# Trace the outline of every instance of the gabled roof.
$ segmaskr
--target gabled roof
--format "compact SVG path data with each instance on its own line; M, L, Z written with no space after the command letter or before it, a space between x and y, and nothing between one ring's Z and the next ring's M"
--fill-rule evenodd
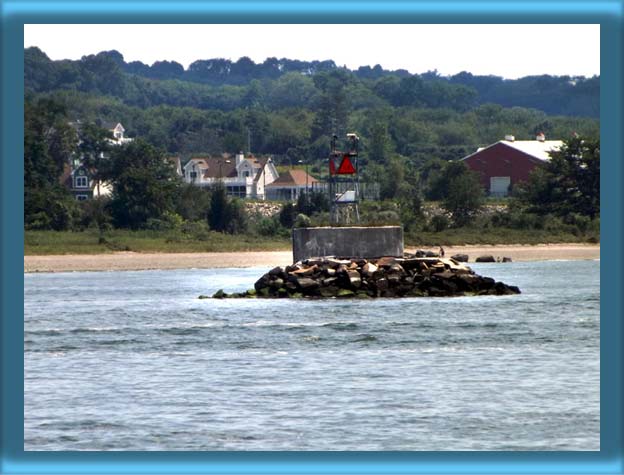
M238 173L236 169L235 160L227 160L224 158L210 158L206 160L208 165L203 174L204 178L216 178L237 177Z
M244 160L248 163L254 168L262 168L269 158L265 157L259 158L260 157L249 156L251 157L246 157Z
M185 164L184 168L186 169L194 164L196 167L202 174L204 178L219 178L234 177L238 176L235 165L235 160L223 156L221 157L196 157L192 158Z
M535 158L544 161L549 160L550 156L548 152L558 150L563 145L563 141L557 140L547 140L543 141L535 140L517 140L513 141L505 140L501 140L486 147L481 147L477 149L477 151L461 159L465 160L482 151L490 148L499 144L504 145L522 152Z
M196 158L191 158L184 166L184 168L194 164L195 166L201 170L202 170L208 166L207 159L208 161L209 157L194 157Z
M261 177L262 173L270 159L270 157L265 157L259 158L253 156L245 159L245 160L251 164L253 168L257 171L254 177L254 181L258 181Z
M123 132L125 129L121 123L119 122L113 122L103 121L101 125L102 128L109 130L113 130L120 126Z
M283 187L306 186L306 175L307 177L307 184L310 185L314 183L318 183L320 181L308 174L303 170L298 169L294 169L282 174L273 182L266 187Z

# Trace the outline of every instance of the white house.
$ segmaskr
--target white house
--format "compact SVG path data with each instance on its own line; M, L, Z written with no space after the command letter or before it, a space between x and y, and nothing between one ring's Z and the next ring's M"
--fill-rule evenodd
M115 145L122 145L133 141L133 139L124 137L125 129L121 123L109 122L111 123L103 123L101 127L111 132L114 137L108 141Z
M83 166L83 157L76 155L72 157L69 164L65 169L59 181L70 190L76 199L80 201L92 198L110 196L112 192L112 187L110 183L103 182L99 182L93 179L91 171ZM112 137L106 140L112 145L117 146L129 143L134 139L124 137L125 129L121 123L117 122L103 123L101 127L112 133ZM79 138L83 123L79 120L69 123L78 133ZM100 158L104 158L103 152Z
M242 152L233 156L226 154L216 157L193 157L183 166L183 177L185 182L199 186L211 186L220 181L224 184L229 195L244 198L265 199L265 187L275 181L279 176L271 157L256 158L252 155L245 156Z

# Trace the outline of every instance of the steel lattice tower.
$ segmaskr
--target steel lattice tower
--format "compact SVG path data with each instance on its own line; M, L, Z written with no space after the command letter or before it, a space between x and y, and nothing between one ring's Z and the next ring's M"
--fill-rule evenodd
M329 158L329 197L331 205L330 212L330 224L348 224L359 223L360 219L358 202L360 198L359 185L358 160L359 137L351 132L347 137L347 151L341 151L336 148L338 137L334 135L331 142L331 150Z

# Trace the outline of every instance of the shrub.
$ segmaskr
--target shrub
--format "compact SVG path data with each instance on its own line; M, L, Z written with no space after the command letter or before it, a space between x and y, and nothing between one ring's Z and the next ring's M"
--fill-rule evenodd
M162 214L160 218L149 218L146 223L145 228L148 229L158 231L167 231L178 230L182 225L184 221L182 217L178 214L171 212L167 211Z
M399 216L397 212L392 210L383 210L378 212L368 213L365 218L365 222L371 225L395 225L400 224L400 220Z
M228 219L225 227L225 231L231 234L236 234L246 232L248 222L247 219L247 215L244 204L241 199L232 199L227 205L226 215Z
M112 228L112 218L109 207L111 201L107 198L95 198L78 203L81 211L80 222L80 226L83 228L94 228L100 231L100 234Z
M279 221L283 227L290 229L294 226L297 211L295 207L292 203L286 203L282 208L279 214Z
M309 227L311 223L311 222L310 218L306 215L302 213L301 213L297 215L295 220L294 227L298 228L305 227Z
M42 230L49 229L59 231L72 229L78 220L80 214L77 202L63 190L55 188L44 190L27 191L24 198L25 214L25 229Z
M189 237L196 240L204 241L208 240L209 236L209 229L208 224L204 221L185 221L180 228L180 232Z
M225 188L220 182L212 188L210 204L210 210L208 218L209 224L212 230L234 234L245 232L248 223L247 214L244 204L240 199L228 199Z
M287 234L287 230L281 225L277 216L272 216L274 217L268 218L264 217L260 218L256 224L256 229L258 234L264 236L275 236Z
M445 230L449 228L450 222L448 218L444 215L435 215L431 217L431 218L428 224L428 230L435 232L440 232Z

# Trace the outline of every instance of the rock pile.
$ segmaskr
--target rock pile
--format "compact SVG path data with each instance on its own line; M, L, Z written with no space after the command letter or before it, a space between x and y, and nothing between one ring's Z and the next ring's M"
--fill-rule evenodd
M378 259L342 259L326 257L306 260L286 267L277 267L262 276L255 284L254 289L243 293L227 294L220 289L212 298L240 298L244 297L285 298L300 298L304 297L323 298L337 297L342 298L411 297L442 297L472 295L507 295L520 293L518 287L506 285L491 278L479 276L468 267L453 259L437 258L403 258L385 257Z
M256 214L261 216L265 218L269 218L279 213L282 205L268 202L245 202L245 208L248 214Z

